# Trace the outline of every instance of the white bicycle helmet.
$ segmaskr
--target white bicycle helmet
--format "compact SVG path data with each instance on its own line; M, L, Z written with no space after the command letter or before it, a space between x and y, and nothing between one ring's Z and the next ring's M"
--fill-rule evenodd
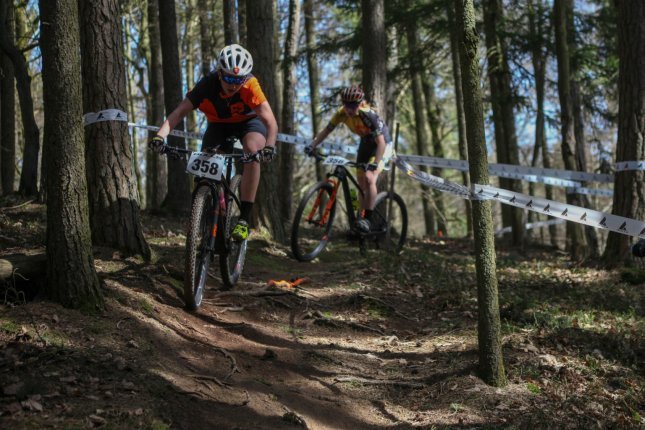
M244 76L251 73L253 66L253 60L251 54L243 47L237 44L233 44L226 46L220 51L218 59L218 68L226 74L238 76Z

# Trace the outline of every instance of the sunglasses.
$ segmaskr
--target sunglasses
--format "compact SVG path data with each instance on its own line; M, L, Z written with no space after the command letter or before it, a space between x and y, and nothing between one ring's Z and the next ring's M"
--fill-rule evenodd
M360 102L345 102L343 103L344 107L348 108L353 109L357 108L360 104Z
M247 79L247 76L235 76L222 73L220 75L222 80L226 83L232 85L240 85L244 83Z

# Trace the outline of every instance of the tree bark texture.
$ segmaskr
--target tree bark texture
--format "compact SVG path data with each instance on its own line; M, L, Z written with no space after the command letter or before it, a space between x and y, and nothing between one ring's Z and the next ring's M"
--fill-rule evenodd
M516 135L513 97L511 85L511 77L506 50L506 44L501 35L503 29L503 12L501 0L485 0L484 5L484 24L486 39L488 62L488 73L490 82L496 145L499 162L515 165L519 165L519 152ZM502 214L504 225L512 226L512 244L519 247L523 246L524 232L524 210L508 205L502 205ZM522 186L521 181L503 178L499 178L501 188L521 193Z
M490 201L474 200L473 205L473 216L478 292L478 327L479 365L482 378L487 383L494 386L505 386L506 380L501 345L501 334L496 271L496 260L493 233L493 225ZM477 53L479 44L473 0L457 0L456 5L456 20L460 35L460 58L467 134L470 177L474 184L489 184L487 153L484 132L484 122L478 57Z
M566 8L566 0L554 0L553 22L555 34L556 51L558 74L558 91L560 103L561 135L561 148L565 169L570 170L576 170L576 162L574 153L575 143L573 108L571 97L570 81L571 77L570 68L570 56L567 39ZM582 225L568 221L567 226L567 249L574 260L582 259L588 254L588 250ZM577 194L567 194L567 203L577 206L581 206L581 200Z
M455 6L453 2L447 2L447 13L450 32L450 44L452 67L453 76L455 91L456 111L458 130L458 148L460 159L464 160L468 159L467 151L466 130L463 100L463 93L461 81L461 72L459 54L459 36L455 21ZM472 217L472 205L470 199L464 199L467 223L467 236L471 238L473 234ZM461 173L464 186L470 186L469 173L465 171Z
M295 126L296 80L296 67L298 44L300 32L300 0L289 0L289 20L285 42L284 58L282 63L283 73L283 103L281 129L283 133L293 135L297 132ZM279 172L281 215L286 227L291 218L291 210L293 206L293 175L295 167L294 159L295 145L282 145L279 157Z
M163 73L159 22L159 6L157 0L148 0L148 39L149 51L148 70L149 92L149 109L147 109L147 119L149 124L161 124L164 119L164 106ZM146 151L146 182L147 208L156 210L160 208L167 194L168 180L168 171L167 158L152 151ZM149 138L153 138L156 132L149 132Z
M16 122L15 99L15 79L13 63L8 56L0 52L0 169L0 191L4 194L10 194L14 192L16 153ZM13 44L15 39L15 32L13 8L12 2L6 1L0 1L0 23L6 30L6 36Z
M246 10L247 8L246 4L246 0L238 0L238 20L239 38L241 46L247 46L247 14Z
M170 114L183 100L181 77L181 72L178 49L179 49L175 5L174 0L159 0L159 15L160 35L163 67L164 101L166 116ZM185 171L185 162L182 160L168 159L167 195L162 207L175 214L185 214L189 212L191 203L190 180ZM169 145L186 149L187 145L183 138L168 136L167 141ZM175 128L184 131L184 121L182 120ZM149 19L155 19L151 15Z
M89 194L90 222L93 244L112 247L130 254L140 254L146 259L150 259L150 249L144 237L140 216L139 200L127 124L122 121L105 121L86 126L86 157ZM126 112L126 78L120 14L118 0L81 1L79 12L83 22L91 22L92 26L84 25L82 32L83 105L85 112L95 112L112 107Z
M441 112L440 107L436 100L435 92L430 78L427 73L422 75L425 104L425 111L427 116L431 134L431 139L434 157L444 158L444 153L442 145L442 137L440 133ZM446 209L444 203L444 195L440 190L433 189L433 198L435 205L437 214L436 216L437 234L448 236L447 217ZM442 177L442 169L438 168L431 168L432 175Z
M616 0L618 15L619 84L619 101L618 134L616 161L645 161L645 3L638 1ZM612 213L618 215L639 220L645 220L645 171L623 171L615 173L614 192ZM629 257L629 246L633 238L622 234L609 232L604 258L609 263L625 262Z
M31 90L31 79L28 66L24 56L20 50L16 47L14 41L9 39L8 33L4 31L0 31L0 48L11 60L14 69L20 105L20 110L24 130L25 144L23 155L23 162L19 186L19 192L25 195L34 196L38 194L38 158L40 150L39 133L40 133L34 117L33 100ZM0 0L4 4L13 7L13 3L8 0Z
M273 106L277 97L277 88L275 80L276 70L276 55L274 45L275 24L274 19L274 0L254 0L247 3L247 48L250 52L254 61L254 74L258 79L267 98L269 103ZM282 243L286 240L286 234L280 214L280 202L275 197L275 192L279 189L278 178L278 163L274 162L263 164L255 207L262 223L268 227L274 239ZM280 146L279 151L283 150Z
M82 115L81 70L78 11L78 0L39 0L41 19L41 48L43 59L43 76L45 119L44 131L47 183L47 281L44 292L53 300L69 307L93 310L104 307L93 260L89 216L84 153L84 135Z
M409 22L406 30L408 43L411 79L412 94L414 110L417 153L422 156L428 154L427 145L429 144L427 118L424 114L425 106L421 74L422 67L421 58L418 53L418 35L416 22ZM436 224L432 201L430 195L430 188L423 184L420 184L426 235L433 236L436 234ZM428 171L427 166L420 166L420 170L424 172ZM408 5L412 4L408 1Z
M384 123L388 123L386 108L387 62L387 39L385 31L385 0L361 0L362 48L362 59L363 87L366 98L379 114Z
M211 53L212 49L211 47L210 26L209 28L210 23L208 11L208 0L198 0L198 15L200 35L201 63L202 76L206 76L211 70L211 60L212 62ZM154 3L154 1L149 1L149 3Z
M236 4L236 0L223 0L224 30L225 40L225 44L229 45L234 43L237 44L239 43L239 38L237 17Z
M314 0L304 0L304 22L307 54L306 55L309 83L311 116L312 120L313 136L316 136L321 130L321 123L322 121L320 109L319 82L319 73L318 64L315 52L316 44L316 38ZM316 161L316 176L319 181L324 178L324 170L321 163Z

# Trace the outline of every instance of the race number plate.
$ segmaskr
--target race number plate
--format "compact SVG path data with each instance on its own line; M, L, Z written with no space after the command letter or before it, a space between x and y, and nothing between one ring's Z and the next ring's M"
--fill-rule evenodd
M327 156L323 162L324 165L343 165L348 164L349 160L343 157L337 156Z
M225 159L222 155L198 152L193 152L191 155L187 165L186 171L191 174L200 177L208 178L214 180L221 180L225 164Z

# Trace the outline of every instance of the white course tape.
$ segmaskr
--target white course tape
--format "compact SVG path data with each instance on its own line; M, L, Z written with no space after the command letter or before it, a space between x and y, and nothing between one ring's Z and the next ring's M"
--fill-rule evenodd
M84 126L95 123L99 122L108 121L128 121L126 113L117 109L107 109L94 113L95 112L88 113L83 116Z
M616 169L617 173L619 171L638 170L645 170L645 161L621 161L616 163L615 171Z
M518 193L486 185L472 184L472 192L482 198L487 198L499 201L503 203L574 222L633 236L645 238L645 222L576 206Z
M527 223L525 225L525 229L528 230L552 225L556 225L561 224L567 222L563 219L551 219L549 220L542 221ZM501 236L506 233L511 233L512 229L511 225L497 230L495 233L496 236Z
M567 194L580 194L593 195L607 197L612 197L614 193L613 190L605 189L599 189L583 187L576 187L572 188L567 188Z
M471 199L472 196L468 187L448 181L442 178L417 170L411 166L399 156L394 157L394 163L410 177L415 180L438 190L458 196L467 199Z

